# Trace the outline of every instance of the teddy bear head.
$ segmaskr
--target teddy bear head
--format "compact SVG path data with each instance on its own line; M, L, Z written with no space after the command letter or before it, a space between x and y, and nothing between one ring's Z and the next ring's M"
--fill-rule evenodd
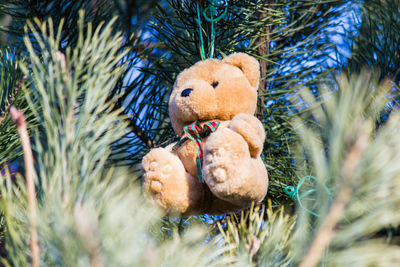
M175 131L178 135L182 135L183 131L183 127L195 121L225 120L229 120L239 113L255 114L257 102L257 92L260 75L258 61L254 58L243 53L234 53L220 60L216 59L210 59L199 62L181 72L177 77L169 101L169 113L172 125Z

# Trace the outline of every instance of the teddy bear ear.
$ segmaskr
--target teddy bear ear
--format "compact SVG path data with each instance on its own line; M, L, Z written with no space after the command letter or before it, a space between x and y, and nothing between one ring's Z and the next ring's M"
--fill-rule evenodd
M258 62L255 58L244 53L235 53L225 57L222 61L225 63L238 67L244 73L248 80L251 86L252 86L258 89L259 82L260 76L260 67Z

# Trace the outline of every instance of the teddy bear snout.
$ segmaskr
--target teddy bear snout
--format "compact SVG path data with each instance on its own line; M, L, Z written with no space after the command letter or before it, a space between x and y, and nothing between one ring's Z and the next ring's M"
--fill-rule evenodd
M185 89L181 92L181 96L184 97L186 97L190 95L190 93L194 90L190 88L187 88Z

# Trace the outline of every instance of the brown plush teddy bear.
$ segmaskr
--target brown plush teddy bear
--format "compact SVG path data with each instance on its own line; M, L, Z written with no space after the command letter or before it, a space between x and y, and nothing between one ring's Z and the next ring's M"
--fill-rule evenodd
M180 73L177 78L169 102L169 113L173 128L181 138L179 142L172 144L165 148L154 148L143 159L142 164L144 179L144 189L155 202L169 212L178 212L183 215L214 214L226 213L247 207L253 202L261 202L267 193L268 181L268 175L264 164L260 157L265 137L263 125L254 115L257 101L257 91L260 77L258 61L252 57L242 53L236 53L226 57L222 60L212 59L201 61Z

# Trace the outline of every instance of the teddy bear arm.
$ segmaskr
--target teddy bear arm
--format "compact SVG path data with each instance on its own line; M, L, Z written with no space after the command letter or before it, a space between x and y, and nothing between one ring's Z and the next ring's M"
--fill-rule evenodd
M239 207L244 208L253 202L258 202L262 200L267 192L268 184L268 175L265 165L260 157L254 158L250 156L248 144L240 134L227 127L212 135L205 146L205 159L203 169L204 178L210 190L216 197ZM229 209L236 209L232 206L222 205Z
M232 120L228 126L231 129L241 135L248 144L250 153L250 155L254 158L258 157L262 151L265 138L265 133L264 128L261 122L254 116L247 114L242 113L235 116Z

